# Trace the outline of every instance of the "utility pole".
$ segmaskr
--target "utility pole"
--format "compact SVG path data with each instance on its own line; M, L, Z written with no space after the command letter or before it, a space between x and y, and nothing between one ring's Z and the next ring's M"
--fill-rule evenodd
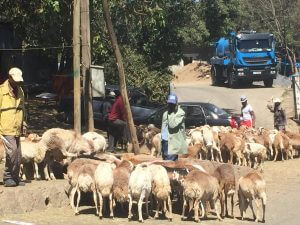
M104 16L107 27L109 34L112 46L116 59L118 68L119 76L120 89L123 100L128 117L128 126L130 131L133 148L135 154L139 154L139 147L137 139L136 132L133 121L132 114L128 98L126 85L125 78L125 74L124 70L122 57L117 41L116 35L114 31L112 22L110 16L110 12L108 2L107 0L102 0L102 4L104 13Z
M74 87L74 128L75 132L81 134L81 100L80 79L80 0L74 0L73 11L73 65Z
M82 60L82 74L83 78L84 96L84 109L85 111L84 116L85 120L85 124L87 128L87 131L94 131L94 121L93 114L92 97L91 76L90 72L91 72L90 68L91 62L91 56L90 33L90 25L89 4L89 0L81 0L81 26Z

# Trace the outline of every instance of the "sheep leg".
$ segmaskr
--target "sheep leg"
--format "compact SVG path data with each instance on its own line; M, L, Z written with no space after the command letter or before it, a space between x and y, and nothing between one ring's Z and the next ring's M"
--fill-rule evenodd
M128 220L130 221L132 217L132 196L130 194L128 195L129 201L128 216Z
M172 204L171 199L169 194L168 196L168 209L169 207L168 216L168 220L171 221L172 221L173 217L172 212Z
M231 213L233 220L235 218L234 213L234 196L232 193L231 200Z
M256 197L255 201L256 205L256 217L255 222L258 222L259 220L259 211L260 205L258 200Z
M109 196L110 208L110 218L114 218L113 205L112 192Z
M183 206L181 220L184 220L185 216L185 212L187 205L186 197L184 195L183 198Z
M20 164L20 174L23 180L26 180L26 175L25 174L26 170L24 166L24 164Z
M253 220L257 221L256 220L256 216L253 208L252 202L252 199L249 200L249 205L253 215Z
M230 159L229 163L232 164L233 164L233 153L234 152L230 151Z
M34 179L36 180L40 180L41 178L40 173L39 175L39 170L38 165L35 161L34 163Z
M99 199L99 218L102 219L103 215L102 216L103 204L103 198L101 193L99 193L101 192L97 190L98 195Z
M202 213L201 214L201 219L205 217L205 212L206 214L202 201L200 201L201 209Z
M81 192L78 188L77 186L76 190L77 188L77 202L75 210L75 215L78 215L79 213L78 209L81 196Z
M138 204L138 210L139 218L139 222L143 222L142 211L142 207L144 195L143 191L139 199Z
M74 199L76 192L76 188L73 187L71 190L70 195L70 205L72 209L75 209L74 200Z
M43 168L45 179L46 180L50 180L49 172L48 168L49 164L49 153L47 154L46 152L45 157L43 165L44 168Z
M194 205L194 212L195 222L199 222L199 217L198 212L199 214L199 209L200 199L196 199Z
M159 210L160 202L158 199L156 202L157 206L156 204L156 212L154 217L156 220L159 216Z
M228 211L228 207L227 203L228 205L227 199L228 197L226 192L225 194L225 199L224 197L225 203L225 216L228 217L229 216Z
M273 161L276 161L278 155L278 151L275 147L275 155Z
M212 199L208 202L210 202L211 206L213 206L213 208L214 208L217 215L218 220L221 221L222 221L222 219L219 213L219 209L217 203L216 205L216 200L218 199Z
M245 202L244 196L243 195L240 190L238 192L239 206L241 218L241 220L244 220L244 211L246 211Z
M224 192L223 190L220 194L220 198L221 212L221 216L224 217L225 217L224 208L224 199L225 201L224 196Z
M264 224L265 220L265 216L266 204L266 197L264 194L264 197L262 199L262 203L263 213L263 217L262 221Z
M150 194L146 194L145 198L146 210L146 215L148 219L149 215L149 203L148 205L149 201L148 203L149 195Z
M96 215L99 215L98 206L97 201L98 203L97 199L98 201L97 196L97 192L95 191L93 191L93 198L96 210Z

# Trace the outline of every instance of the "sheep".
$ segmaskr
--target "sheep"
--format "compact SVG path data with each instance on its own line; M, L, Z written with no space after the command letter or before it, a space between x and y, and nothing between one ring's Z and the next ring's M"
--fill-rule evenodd
M46 152L45 159L44 169L45 179L50 181L50 178L54 180L56 179L49 165L52 163L53 159L59 162L68 157L76 157L79 155L90 155L94 150L92 142L75 133L75 132L71 130L67 130L59 128L53 128L44 132L40 141L39 146L41 152ZM49 178L48 165L50 169L50 176Z
M77 183L75 187L75 191L77 192L77 202L75 210L75 215L78 215L79 213L78 209L80 200L81 198L81 192L93 192L93 197L96 209L96 215L98 215L99 214L97 202L97 198L96 185L94 177L95 171L98 165L91 163L85 163L87 164L83 164L79 169L77 176L78 176L77 181Z
M245 145L245 144L244 140L240 137L235 136L235 134L231 133L221 133L223 132L219 133L220 141L220 147L223 151L227 151L230 155L230 158L229 163L233 164L233 157L234 155L237 157L238 165L240 165L242 164L243 156Z
M158 134L154 135L151 141L152 148L151 149L151 155L154 156L158 157L161 153L161 133L156 133Z
M95 132L87 132L82 135L82 137L92 142L93 144L94 151L95 153L100 152L105 152L107 145L106 140L104 136Z
M203 139L203 135L200 129L201 128L194 128L196 129L191 129L189 133L189 134L191 138L191 145L199 144L203 144L204 140Z
M233 219L234 217L234 210L233 212L234 204L234 197L236 186L234 169L232 165L228 164L223 164L216 169L213 174L218 180L219 182L221 193L220 197L221 207L221 215L224 219L225 216L224 207L224 203L225 205L226 216L228 216L227 197L231 197L231 215Z
M246 175L241 177L238 182L238 186L239 206L240 211L242 220L244 219L244 211L246 214L246 208L247 210L249 204L252 211L255 222L258 222L259 220L258 214L260 206L259 203L259 199L263 200L262 201L263 215L262 222L265 222L265 214L267 198L266 191L266 183L262 176L255 171L251 172ZM253 207L252 202L253 198L255 200L257 211L256 216L253 209Z
M103 199L104 197L108 197L109 199L110 217L112 218L114 217L113 208L112 189L114 180L113 179L113 169L115 168L115 164L111 164L106 162L101 162L97 167L94 177L95 177L96 187L99 199L99 207L100 205L99 214L99 218L102 219Z
M214 177L206 173L199 170L194 170L190 172L185 178L183 184L184 189L183 194L184 200L183 205L182 216L182 220L184 220L185 211L187 206L188 201L194 203L189 207L193 206L194 210L194 218L196 222L199 222L199 214L198 216L200 200L202 204L209 200L211 206L216 209L217 218L221 221L222 219L219 214L216 202L219 197L219 184L217 178Z
M129 189L128 191L129 180L130 174L133 169L133 165L130 161L126 160L122 160L120 163L113 172L113 185L112 190L113 196L113 200L122 204L128 201L129 199L128 200Z
M80 171L80 169L83 165L88 164L93 164L97 166L101 161L90 159L82 158L78 158L80 159L75 159L67 168L67 176L65 177L68 181L70 185L71 190L69 196L70 200L70 204L73 210L74 209L75 209L74 203L74 199L76 191L77 191L76 186L78 182L78 174Z
M262 166L264 162L264 161L267 157L267 150L265 146L258 143L245 143L245 152L244 152L246 160L248 161L250 160L250 168L253 161L253 168L257 168L256 167L257 162L258 161L259 161L259 165L257 165L258 166Z
M38 180L42 179L39 173L38 164L39 164L44 160L46 152L42 150L39 146L39 142L41 138L36 134L29 134L28 137L23 140L20 141L22 158L21 160L22 164L27 163L33 163L34 173L34 179ZM23 179L26 179L26 174L24 170L23 173ZM23 169L25 169L24 166Z
M171 192L170 180L169 179L167 171L163 166L159 165L154 165L154 164L149 166L150 171L152 176L152 193L155 197L157 206L156 211L154 218L158 218L160 206L165 214L169 221L172 221L173 216L172 215L172 205L170 196ZM166 206L166 205L168 205L168 211Z
M290 141L289 137L282 132L278 132L275 136L274 139L274 143L273 141L275 155L273 161L276 161L279 151L280 151L282 156L282 160L284 161L284 152L286 156L286 159L291 158L293 158L293 149L291 143L290 145Z
M133 200L137 200L138 202L138 206L139 222L143 222L142 212L142 208L143 200L145 200L147 217L148 217L149 213L148 208L148 199L151 192L151 187L152 179L151 174L149 168L147 164L142 163L142 164L137 165L133 172L131 173L129 181L129 205L128 220L131 220L132 216L132 206Z
M214 134L211 129L209 125L206 125L202 127L201 130L203 137L205 147L209 149L211 156L211 158L214 162L214 149L217 153L218 157L221 162L223 161L222 158L220 149L218 148L214 138Z
M187 154L179 155L179 158L191 158L200 159L198 158L202 159L202 155L201 152L203 149L202 150L203 145L200 143L196 143L198 144L188 146L188 152Z

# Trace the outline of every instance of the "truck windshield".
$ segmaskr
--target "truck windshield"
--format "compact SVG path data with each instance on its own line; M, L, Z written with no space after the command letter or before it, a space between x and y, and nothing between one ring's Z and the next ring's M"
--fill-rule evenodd
M237 47L240 51L244 52L259 51L271 51L272 45L272 41L269 39L261 39L257 40L238 40Z

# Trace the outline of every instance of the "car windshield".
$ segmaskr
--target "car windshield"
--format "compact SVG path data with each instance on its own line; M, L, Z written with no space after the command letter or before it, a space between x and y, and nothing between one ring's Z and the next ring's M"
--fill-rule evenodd
M257 40L239 40L237 44L237 48L241 51L243 52L260 51L271 51L272 46L272 42L271 39L259 39Z
M224 115L228 114L227 113L227 112L220 108L216 106L211 104L208 104L204 106L210 111L219 116Z

